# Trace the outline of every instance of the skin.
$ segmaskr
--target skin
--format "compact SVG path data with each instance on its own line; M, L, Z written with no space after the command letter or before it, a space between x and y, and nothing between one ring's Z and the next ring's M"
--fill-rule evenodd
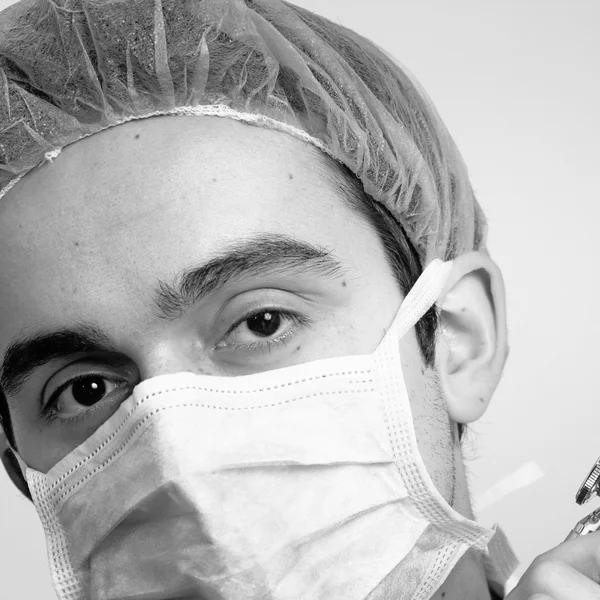
M392 322L403 299L385 259L378 236L364 220L345 206L339 192L323 174L322 158L313 148L285 134L212 117L162 117L133 122L108 130L67 147L55 161L32 171L0 202L0 302L8 319L0 320L0 353L4 353L12 337L31 325L48 327L71 326L77 321L93 321L109 335L124 362L118 369L95 356L82 355L37 368L18 396L8 397L20 456L33 468L45 473L114 413L123 396L106 404L83 424L46 423L39 415L39 398L45 385L47 394L69 378L88 372L127 381L132 386L149 377L186 370L211 375L241 375L329 357L373 352ZM419 448L437 489L463 515L472 517L456 423L475 421L485 411L501 374L507 352L502 276L486 254L474 252L457 259L440 301L442 316L435 373L423 364L413 329L400 342L402 369L410 398ZM159 278L170 282L181 269L205 263L225 244L259 233L287 234L330 249L346 269L336 280L278 276L249 279L218 288L189 313L172 322L158 317L151 290ZM244 322L228 336L226 330L251 309L273 305L298 312L314 320L310 328L298 328L290 343L266 353L236 352L235 346L257 339ZM448 600L489 598L483 569L476 555L468 551L434 597ZM81 411L68 391L62 394L60 409L69 413ZM389 581L381 589L379 598L394 598L400 582ZM225 351L215 349L221 341L230 345ZM281 332L291 325L284 320Z
M563 543L549 551L537 557L525 573L515 588L508 596L506 600L599 600L600 594L600 531L596 531L580 537L575 534L571 533Z

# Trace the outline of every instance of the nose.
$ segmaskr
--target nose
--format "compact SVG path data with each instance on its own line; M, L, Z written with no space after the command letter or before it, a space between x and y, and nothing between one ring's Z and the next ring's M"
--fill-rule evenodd
M139 354L138 367L141 381L161 375L185 372L208 375L217 375L216 370L206 353L191 342L186 340L172 338L168 340L161 340Z

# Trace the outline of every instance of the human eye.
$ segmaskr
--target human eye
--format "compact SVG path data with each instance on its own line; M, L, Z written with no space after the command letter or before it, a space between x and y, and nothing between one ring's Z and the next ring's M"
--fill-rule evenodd
M218 343L216 347L219 350L230 349L235 352L269 352L278 347L283 346L293 339L301 329L309 327L313 323L312 319L291 310L272 308L261 308L246 315L234 323L227 332L224 340Z
M80 374L65 381L54 390L47 401L43 402L41 416L46 422L51 423L58 421L70 424L85 420L94 413L103 409L108 403L115 404L115 397L121 398L121 403L131 392L132 387L130 382L100 373L89 372Z

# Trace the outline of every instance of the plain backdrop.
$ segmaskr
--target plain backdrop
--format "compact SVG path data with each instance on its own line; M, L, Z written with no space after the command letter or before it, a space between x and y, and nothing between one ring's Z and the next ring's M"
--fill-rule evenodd
M600 452L597 421L600 417L598 402L598 263L600 92L600 45L596 28L600 22L599 0L409 0L298 0L299 4L368 36L408 67L429 93L465 158L476 192L489 220L489 250L505 275L511 352L502 382L486 415L471 430L465 449L472 493L475 498L526 463L535 462L545 476L488 506L478 514L483 524L501 523L525 568L536 555L561 542L575 522L600 504L600 500L580 508L573 502L576 490ZM32 506L18 494L4 474L0 472L0 600L51 600L54 596L49 579L43 534ZM0 9L12 3L0 0Z

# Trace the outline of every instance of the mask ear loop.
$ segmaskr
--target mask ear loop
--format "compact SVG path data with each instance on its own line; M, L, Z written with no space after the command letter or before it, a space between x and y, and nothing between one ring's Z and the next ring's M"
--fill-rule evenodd
M11 448L6 448L0 453L0 458L4 467L12 482L21 493L33 503L32 497L28 485L15 454Z
M397 334L399 340L413 327L414 327L423 316L438 300L450 275L453 265L453 261L444 261L435 258L425 269L415 284L408 293L401 305L398 320L398 327Z

